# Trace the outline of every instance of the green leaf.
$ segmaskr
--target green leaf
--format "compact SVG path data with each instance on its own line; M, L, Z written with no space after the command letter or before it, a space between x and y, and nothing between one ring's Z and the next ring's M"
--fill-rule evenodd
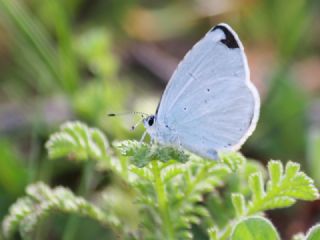
M245 200L244 196L241 194L234 193L233 195L232 193L232 203L236 211L237 215L238 216L242 216L244 215L246 211Z
M96 128L92 128L81 122L76 121L74 122L68 122L62 125L59 132L52 134L46 144L50 159L55 159L63 157L67 157L71 160L80 162L83 161L95 161L95 170L100 171L111 170L123 178L123 180L128 180L129 175L128 162L126 158L115 158L109 146L108 141L103 132Z
M27 187L27 196L17 200L17 202L10 207L9 214L4 219L2 225L4 234L8 239L13 235L15 231L19 229L22 237L30 234L34 229L36 225L53 212L61 212L71 214L76 214L90 218L100 223L105 226L118 226L119 222L118 218L112 215L108 215L101 209L81 197L76 196L69 190L63 187L57 187L53 189L49 188L46 184L40 182Z
M241 193L236 193L232 194L232 203L235 209L238 218L244 216L248 216L260 213L267 210L286 207L293 205L298 200L314 200L319 198L319 193L314 184L313 180L304 173L300 171L300 165L292 162L288 162L285 167L285 171L283 171L284 168L281 162L272 160L268 165L268 171L269 179L265 184L261 172L255 172L249 175L249 184L252 196L248 203L245 202L245 195ZM225 230L233 226L232 220L225 228Z
M225 155L224 162L210 161L196 157L190 157L182 151L174 148L148 144L135 141L114 142L114 146L119 150L121 154L129 158L132 164L129 167L131 175L129 181L139 192L136 202L140 205L140 209L145 209L143 218L143 224L148 226L148 230L146 235L146 239L192 239L192 225L201 224L203 219L209 219L210 214L207 209L202 204L205 194L215 191L215 188L224 184L225 180L232 172L229 166L237 166L239 160L237 152L229 155L230 159Z
M320 224L318 224L314 226L308 231L306 238L306 240L316 240L320 239Z
M133 141L127 140L129 141L115 142L114 145L119 150L122 155L129 157L131 163L138 167L143 167L153 160L157 160L165 163L171 160L174 160L181 163L185 163L189 160L189 156L182 150L177 149L173 147L165 146L153 145L147 144L143 142Z
M270 221L264 218L260 217L248 217L250 218L246 218L239 221L234 228L231 236L231 240L244 240L242 239L249 240L276 240L280 239L278 234L275 228Z
M67 122L60 127L60 132L54 134L50 136L50 138L46 144L46 148L48 149L50 159L54 159L67 156L72 159L79 160L88 160L89 158L96 159L108 159L109 157L107 153L109 146L108 142L106 138L103 133L99 130L94 128L90 128L86 125L80 122Z
M246 163L246 159L239 153L237 152L223 152L225 153L221 153L219 156L220 161L228 166L232 171L236 171L237 170Z
M283 165L278 161L271 161L268 165L268 167L270 175L270 187L275 186L280 182L282 174L283 174Z
M262 176L260 173L255 173L251 175L249 179L249 184L250 188L253 193L252 198L253 196L253 201L258 201L264 197L265 195L264 188L264 184Z
M28 197L24 197L19 199L9 208L9 213L4 219L2 223L2 227L3 233L6 238L10 238L10 236L12 236L17 229L18 231L21 222L25 217L32 213L33 209L33 204L32 200Z
M218 230L216 228L212 227L213 228L208 229L208 233L209 237L210 240L218 240Z
M303 200L314 200L319 198L319 193L314 184L313 180L304 173L300 171L300 165L292 162L288 162L285 168L285 172L283 174L283 167L280 161L271 160L268 165L268 170L270 178L266 184L266 192L263 187L263 180L260 174L256 173L252 174L249 181L250 183L252 194L252 200L248 204L248 210L247 214L252 214L271 209L287 207L295 203L296 199Z

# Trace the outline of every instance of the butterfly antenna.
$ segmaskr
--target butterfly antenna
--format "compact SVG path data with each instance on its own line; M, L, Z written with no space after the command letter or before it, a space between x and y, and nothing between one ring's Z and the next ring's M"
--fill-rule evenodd
M115 113L110 113L106 116L113 117L127 115L140 115L142 119L140 120L131 127L131 131L133 131L142 123L144 118L148 116L149 116L149 114L141 112L133 111L135 112L131 112Z
M142 118L149 116L149 114L141 112L133 111L135 112L131 112L115 113L111 113L107 114L107 116L112 117L126 115L141 115Z

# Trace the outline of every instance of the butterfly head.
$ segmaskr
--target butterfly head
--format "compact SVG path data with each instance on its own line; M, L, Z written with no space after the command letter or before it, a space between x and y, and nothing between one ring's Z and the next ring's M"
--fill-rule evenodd
M156 121L156 117L155 115L151 115L143 119L143 123L147 131L151 137L153 137L155 133L156 127L155 129Z
M146 128L150 128L154 126L155 122L155 116L153 115L151 115L143 119L143 123Z

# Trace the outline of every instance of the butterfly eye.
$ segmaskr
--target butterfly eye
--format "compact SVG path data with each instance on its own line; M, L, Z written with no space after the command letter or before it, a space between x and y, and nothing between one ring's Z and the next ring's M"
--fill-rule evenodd
M151 126L154 124L154 116L151 116L148 121L148 125Z

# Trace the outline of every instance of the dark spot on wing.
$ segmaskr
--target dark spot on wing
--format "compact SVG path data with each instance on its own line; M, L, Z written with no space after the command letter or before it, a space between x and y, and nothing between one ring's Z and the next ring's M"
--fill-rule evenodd
M207 92L210 92L210 90L211 89L207 88Z
M207 151L207 155L212 159L217 160L218 158L218 156L217 151L216 151L212 149L208 150Z
M222 25L217 25L210 31L216 31L214 30L219 29L223 31L226 37L226 38L221 40L221 42L227 46L227 47L232 49L236 48L240 48L239 47L238 43L233 34L228 28Z
M185 106L184 108L185 112L187 109Z

